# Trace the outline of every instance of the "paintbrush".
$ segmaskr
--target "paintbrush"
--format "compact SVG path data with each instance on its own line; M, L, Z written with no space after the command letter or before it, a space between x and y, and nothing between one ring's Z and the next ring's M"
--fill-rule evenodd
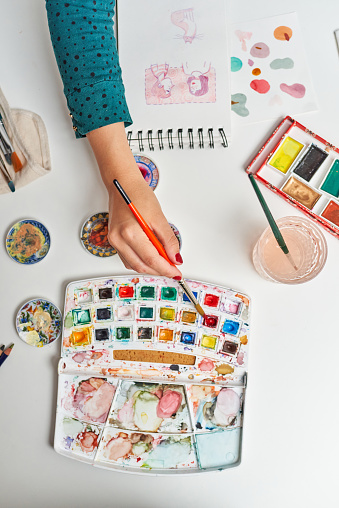
M15 187L11 177L9 173L1 156L0 157L0 171L2 172L5 179L11 191L13 192L15 191Z
M257 196L266 216L275 238L279 246L287 257L287 258L295 270L299 270L298 269L290 253L282 235L273 217L263 196L258 186L252 173L249 173L248 175Z
M10 139L5 128L1 114L0 115L0 147L5 157L8 164L12 164L16 173L21 170L23 166L11 143Z
M138 211L129 198L119 183L115 178L113 182L116 187L123 198L127 204L141 227L153 245L161 256L169 262L172 266L176 266L169 258L164 247L155 235ZM182 279L177 281L189 299L195 307L199 314L204 318L205 314L202 308L196 299L190 288L188 286L184 279Z

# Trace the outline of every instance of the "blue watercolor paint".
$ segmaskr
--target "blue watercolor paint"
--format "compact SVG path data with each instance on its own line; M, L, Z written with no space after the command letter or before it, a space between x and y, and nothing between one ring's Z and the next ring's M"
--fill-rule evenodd
M185 343L183 344L194 345L195 343L195 338L196 334L192 332L182 332L181 335L180 342Z
M189 298L188 297L184 292L183 295L183 301L186 302L190 302ZM192 292L196 299L197 299L198 293L199 292L192 291Z
M240 447L241 429L239 428L230 430L226 430L218 432L213 432L206 434L197 434L196 437L198 460L200 468L224 467L239 462L240 458Z
M294 66L294 61L290 58L284 58L282 59L277 59L273 60L270 64L270 67L275 70L282 69L292 69Z
M247 101L247 98L245 94L240 93L236 93L236 94L231 95L231 110L235 112L238 116L245 117L249 115L249 111L245 105Z
M231 57L231 72L237 72L241 69L243 65L242 61L238 58L236 57Z
M176 441L171 438L164 440L155 448L150 452L148 458L142 467L159 468L173 468L180 464L184 463L188 461L191 449L191 442L189 437Z
M239 329L240 325L240 323L236 321L229 320L225 320L225 321L222 328L222 332L225 333L232 335L236 335Z

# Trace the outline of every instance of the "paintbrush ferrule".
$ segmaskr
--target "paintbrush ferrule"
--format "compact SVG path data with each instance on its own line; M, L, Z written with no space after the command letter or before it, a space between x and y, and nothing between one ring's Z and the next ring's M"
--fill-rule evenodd
M187 296L191 302L195 307L199 314L203 317L205 316L205 314L202 308L198 302L197 301L193 293L187 284L184 279L182 279L178 281L179 285L180 285Z

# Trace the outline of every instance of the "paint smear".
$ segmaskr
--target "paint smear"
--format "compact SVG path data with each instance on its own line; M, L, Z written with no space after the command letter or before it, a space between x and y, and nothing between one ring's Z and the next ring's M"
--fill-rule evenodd
M288 85L284 83L280 84L280 89L284 92L290 95L295 98L302 98L305 96L306 90L305 86L301 84L297 83L290 85Z
M278 26L274 31L274 37L278 40L284 41L288 41L291 39L293 32L291 28L284 26Z
M237 72L241 69L243 65L242 61L238 58L236 57L231 57L231 72Z
M207 358L204 358L199 364L198 366L201 371L210 371L214 369L214 362L211 360Z
M254 80L250 83L250 87L255 91L261 94L265 94L270 90L270 86L268 82L265 80Z
M271 62L270 67L275 70L282 69L292 69L294 66L294 61L290 58L285 58L281 59L276 59Z
M277 94L270 98L269 105L270 107L276 105L282 105L283 101L281 97L281 96Z
M250 53L253 57L260 58L265 58L270 55L270 50L268 46L264 43L262 42L258 42L251 47Z
M253 60L249 59L248 60L248 65L253 66L254 63Z
M234 367L233 367L230 365L226 364L222 364L216 367L216 371L217 371L219 375L225 375L230 374L234 372Z
M240 30L236 30L235 33L241 43L241 48L243 51L247 51L247 47L246 42L248 39L249 41L252 36L252 33L250 32L243 32Z
M239 93L231 95L231 110L235 112L237 114L242 117L245 117L249 115L249 111L245 106L247 99L246 95Z
M261 70L258 68L256 68L252 70L252 74L256 76L260 75L261 74Z

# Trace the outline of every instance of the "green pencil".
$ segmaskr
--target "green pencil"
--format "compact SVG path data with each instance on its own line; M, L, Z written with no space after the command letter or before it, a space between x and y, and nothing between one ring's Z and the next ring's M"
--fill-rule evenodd
M273 217L263 196L258 186L252 173L249 173L248 175L257 196L267 218L270 226L279 246L287 257L290 262L295 270L298 269L290 253L282 235Z

